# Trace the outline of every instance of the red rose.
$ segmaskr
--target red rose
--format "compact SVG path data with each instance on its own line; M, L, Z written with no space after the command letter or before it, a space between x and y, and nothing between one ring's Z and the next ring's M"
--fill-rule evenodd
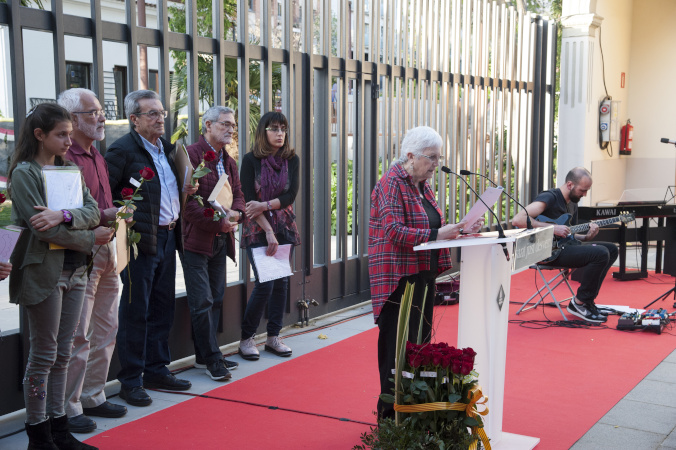
M155 175L154 171L150 168L148 167L144 167L140 172L141 177L146 181L149 181L153 179Z
M204 216L209 219L213 219L215 212L214 210L210 208L206 208L203 212Z
M4 203L6 201L6 197L5 194L1 193L0 194L0 204Z
M217 154L212 150L208 150L204 155L204 161L210 162L213 161L217 159Z
M461 364L461 372L459 372L463 375L469 375L473 368L473 364L472 363L463 361Z
M414 368L414 369L419 367L422 363L422 358L420 354L410 354L408 358L409 364L410 366Z
M442 359L441 367L445 369L449 369L452 360L451 359L450 355L444 355L443 354Z
M465 347L462 351L464 355L468 355L472 357L472 358L476 356L476 353L472 348L468 347L466 349Z
M123 188L121 192L121 195L124 200L131 200L134 192L135 191L131 188Z
M434 352L432 356L432 364L436 366L441 366L443 357L441 353L439 352Z
M451 371L456 374L460 374L461 372L461 362L458 360L452 360L451 365Z

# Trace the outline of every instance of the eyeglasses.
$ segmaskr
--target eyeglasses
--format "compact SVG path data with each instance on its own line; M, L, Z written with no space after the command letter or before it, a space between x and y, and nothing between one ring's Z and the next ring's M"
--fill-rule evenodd
M423 154L418 155L424 157L428 159L433 163L439 163L444 161L444 157L440 155L438 155L430 156Z
M83 114L87 115L92 118L103 117L105 117L105 111L103 110L92 110L90 111L71 112L73 113L71 114Z
M161 117L166 118L168 115L168 111L164 110L160 111L154 110L152 110L147 112L141 113L135 113L134 115L140 116L141 115L146 115L153 120L156 120Z
M288 129L284 128L273 127L269 127L264 129L267 131L271 131L269 132L277 133L281 132L282 134L286 134Z
M225 130L229 130L236 131L237 129L237 125L229 122L223 121L218 121L214 123L217 123L222 124L225 129Z

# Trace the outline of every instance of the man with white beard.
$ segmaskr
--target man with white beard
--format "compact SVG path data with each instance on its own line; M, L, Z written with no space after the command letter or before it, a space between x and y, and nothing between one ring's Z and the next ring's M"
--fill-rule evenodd
M89 416L116 418L124 416L127 411L125 406L111 403L106 400L104 389L116 340L118 324L119 278L116 271L116 258L114 242L95 247L92 270L88 280L83 307L73 343L73 349L68 371L66 390L66 410L70 432L87 433L94 431L96 424ZM105 112L93 91L75 87L59 94L58 103L72 114L72 144L65 157L78 165L91 194L98 203L101 217L100 226L109 227L116 218L117 208L113 205L107 165L103 157L92 144L103 139L105 135Z

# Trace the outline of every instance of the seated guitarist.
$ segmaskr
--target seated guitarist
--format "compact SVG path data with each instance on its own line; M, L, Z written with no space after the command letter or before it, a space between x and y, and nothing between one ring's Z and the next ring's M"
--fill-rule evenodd
M561 253L548 263L561 267L576 268L586 267L575 298L571 300L567 308L568 312L589 322L601 323L607 321L606 314L598 310L594 302L607 272L618 256L618 250L614 244L606 242L583 243L579 241L589 241L597 235L599 229L598 225L592 223L587 234L577 234L567 243L562 245ZM532 219L541 215L555 220L565 214L572 214L571 226L577 223L577 204L581 198L586 196L592 185L591 173L582 167L577 167L569 171L561 187L540 193L526 209L534 227L544 227L554 224ZM557 238L568 238L571 233L568 225L554 225L554 233ZM526 228L526 212L522 210L511 220L514 226Z

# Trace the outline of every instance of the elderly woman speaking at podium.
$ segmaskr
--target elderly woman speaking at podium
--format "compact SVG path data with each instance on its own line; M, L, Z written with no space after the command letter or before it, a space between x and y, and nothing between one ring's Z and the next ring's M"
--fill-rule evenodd
M395 363L395 348L399 307L407 282L415 285L409 323L409 340L416 341L422 312L424 318L422 334L424 343L431 340L435 286L435 280L438 274L452 267L449 249L414 252L413 247L427 242L457 238L463 232L477 232L483 224L483 218L470 226L464 222L444 225L443 215L438 206L428 180L433 177L441 159L442 139L436 131L429 127L421 126L409 130L401 144L401 156L377 183L372 193L369 227L369 271L374 319L379 328L378 353L381 393L391 394L394 386L390 380ZM378 400L378 419L394 417L393 405Z

